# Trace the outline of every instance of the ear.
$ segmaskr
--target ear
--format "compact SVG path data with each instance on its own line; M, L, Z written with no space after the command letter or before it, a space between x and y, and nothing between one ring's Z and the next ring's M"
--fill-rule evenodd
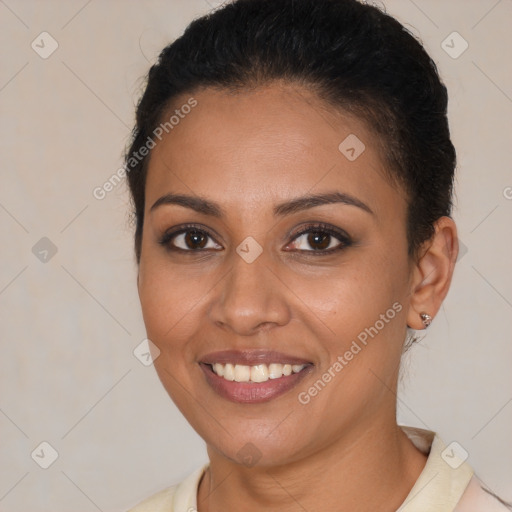
M459 250L456 225L451 217L443 216L438 219L435 224L435 232L432 238L426 242L422 249L421 256L414 266L411 284L411 297L407 319L407 325L417 331L425 328L420 315L423 311L434 318L449 290Z

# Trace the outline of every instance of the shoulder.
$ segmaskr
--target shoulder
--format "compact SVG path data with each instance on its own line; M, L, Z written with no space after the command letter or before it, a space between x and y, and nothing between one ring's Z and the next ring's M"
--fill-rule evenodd
M457 442L452 442L446 445L438 434L432 431L400 425L415 446L422 452L428 454L427 463L406 499L400 508L398 512L512 512L512 508L507 505L482 486L473 469L467 462L467 453Z
M155 494L145 499L134 507L128 510L127 512L170 512L173 510L172 505L174 496L178 485L174 485L158 492Z
M197 492L200 480L209 464L207 463L190 474L182 482L166 488L152 495L136 505L126 512L172 512L184 510L195 510L197 503Z
M492 493L481 486L476 476L473 476L470 481L460 500L454 510L454 512L508 512L512 511L512 506L506 504Z

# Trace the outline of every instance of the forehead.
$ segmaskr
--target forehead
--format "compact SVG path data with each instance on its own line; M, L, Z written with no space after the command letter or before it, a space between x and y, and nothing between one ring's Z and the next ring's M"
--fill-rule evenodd
M182 112L179 121L152 150L146 183L146 209L162 194L170 192L197 194L238 210L314 192L336 189L360 196L373 203L396 201L397 192L383 175L383 162L379 154L379 141L361 120L334 110L308 91L293 85L273 84L248 91L236 93L208 88L177 98L165 120L192 97L198 104L186 114Z

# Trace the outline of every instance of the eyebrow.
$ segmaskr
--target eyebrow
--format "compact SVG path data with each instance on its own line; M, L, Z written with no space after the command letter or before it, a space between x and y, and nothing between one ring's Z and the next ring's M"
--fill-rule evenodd
M284 216L289 215L318 206L323 205L338 203L357 207L373 215L374 213L369 206L355 197L346 193L335 191L326 193L301 196L285 202L275 205L273 210L274 216ZM200 197L181 194L166 194L158 199L150 208L150 213L162 205L176 204L191 209L201 214L221 218L225 216L225 211L220 205L209 200Z

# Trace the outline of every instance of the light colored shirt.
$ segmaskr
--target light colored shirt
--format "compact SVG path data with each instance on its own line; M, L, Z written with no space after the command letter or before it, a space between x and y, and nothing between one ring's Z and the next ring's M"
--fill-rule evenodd
M426 464L415 484L397 512L506 512L511 510L482 488L471 467L464 459L464 451L460 446L453 443L447 446L435 432L407 426L400 426L417 448L428 456ZM142 501L127 512L196 512L198 485L209 463L195 471L179 484L167 488Z

